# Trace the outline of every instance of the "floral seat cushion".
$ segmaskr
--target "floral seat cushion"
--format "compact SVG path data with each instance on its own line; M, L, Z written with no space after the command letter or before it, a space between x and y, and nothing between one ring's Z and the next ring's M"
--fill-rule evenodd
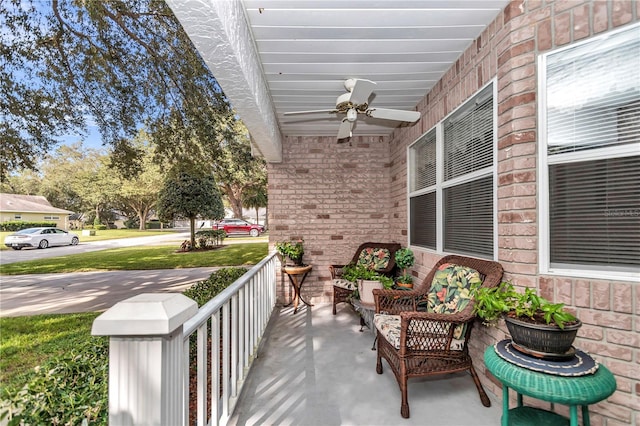
M468 306L471 300L470 290L473 284L481 284L482 280L478 271L468 267L446 263L439 267L434 276L429 292L422 304L427 312L438 313L456 313ZM419 332L422 336L429 335L430 339L417 338L413 339L409 338L407 344L410 349L421 350L432 350L443 349L449 329L444 329L441 322L424 320L408 331L416 336ZM376 314L373 321L379 333L398 350L400 346L401 319L399 315ZM464 336L466 332L466 325L462 324L455 327L451 344L449 350L464 350ZM425 347L428 340L430 347Z
M348 290L355 290L358 288L357 287L356 283L348 281L348 280L340 278L337 278L332 281L333 286L339 287Z
M358 258L357 264L361 265L373 270L381 270L387 268L388 265L391 258L391 254L389 250L385 248L368 247L362 250Z

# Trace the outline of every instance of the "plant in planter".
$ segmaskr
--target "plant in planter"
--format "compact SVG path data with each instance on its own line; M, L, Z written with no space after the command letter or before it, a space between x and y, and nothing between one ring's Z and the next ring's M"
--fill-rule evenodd
M482 288L477 286L472 289L472 296L475 302L474 311L483 321L484 325L495 325L500 318L504 318L515 348L527 354L543 358L561 358L573 355L572 344L581 325L581 321L565 309L562 303L555 304L536 294L535 290L528 288L522 293L515 290L512 282L502 282L499 286L492 288Z
M374 300L372 291L376 288L381 288L390 289L393 285L393 279L383 275L374 270L362 265L350 264L344 267L342 276L345 280L358 283L358 291L357 289L353 297L359 297L362 303L373 304Z
M402 248L397 250L395 254L395 261L398 266L402 269L402 275L396 278L396 283L398 287L403 288L413 288L413 276L407 272L407 269L413 266L415 262L415 258L414 254L412 250L408 248Z
M302 260L304 253L303 240L299 240L295 241L276 242L275 247L284 260L289 259L293 265L302 265Z

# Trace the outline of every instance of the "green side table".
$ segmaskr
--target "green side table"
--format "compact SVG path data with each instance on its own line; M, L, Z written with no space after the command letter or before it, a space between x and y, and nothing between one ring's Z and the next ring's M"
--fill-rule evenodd
M538 372L523 368L509 362L497 355L493 346L489 346L484 353L484 359L487 369L503 384L503 405L502 426L515 425L565 425L578 426L578 406L581 406L584 426L590 426L588 405L596 403L610 396L616 390L616 383L613 374L604 366L600 364L596 373L574 377L567 377ZM568 405L570 409L570 419L548 411L523 406L523 395L553 403ZM517 392L517 407L509 410L509 387Z

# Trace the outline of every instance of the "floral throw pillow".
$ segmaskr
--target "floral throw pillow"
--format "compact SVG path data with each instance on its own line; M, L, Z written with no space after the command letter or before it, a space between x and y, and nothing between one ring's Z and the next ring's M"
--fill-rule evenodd
M366 267L373 270L381 270L385 269L388 265L390 260L390 253L388 249L384 248L379 248L369 247L362 250L359 256L357 263Z

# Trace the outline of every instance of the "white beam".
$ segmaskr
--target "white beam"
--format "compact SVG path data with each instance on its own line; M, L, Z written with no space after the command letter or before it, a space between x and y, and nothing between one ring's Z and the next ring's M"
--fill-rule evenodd
M173 11L233 106L249 130L254 144L268 162L282 162L282 138L267 85L263 75L258 53L255 48L250 27L246 19L244 8L240 0L217 1L213 0L166 0Z

